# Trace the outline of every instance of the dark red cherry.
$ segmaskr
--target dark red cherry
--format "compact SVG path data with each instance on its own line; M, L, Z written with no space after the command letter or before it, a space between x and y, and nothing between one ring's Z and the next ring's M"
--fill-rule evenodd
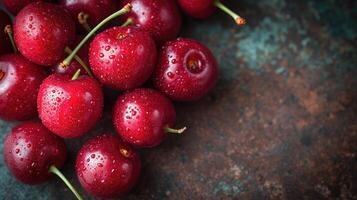
M52 176L49 170L52 165L58 168L62 167L66 159L66 147L63 140L53 134L40 123L28 122L20 125L12 129L12 130L6 138L4 142L4 149L3 149L5 164L13 175L20 181L27 184L37 184L45 182Z
M46 75L45 71L41 68L30 62L21 55L10 54L8 55L4 55L0 57L0 118L7 120L14 121L20 121L29 119L37 115L36 102L38 90L43 79L45 79Z
M60 0L60 4L69 10L72 15L72 17L77 23L77 27L79 27L79 29L86 29L88 32L92 28L98 24L104 19L113 13L117 10L117 6L116 0ZM79 22L79 16L81 20Z
M32 185L43 183L50 179L54 174L61 179L79 200L83 200L79 194L67 179L59 170L63 165L66 159L67 150L64 141L60 138L53 134L40 123L36 122L26 122L12 129L12 130L6 137L4 141L3 150L5 164L9 170L15 177L15 178L24 183Z
M5 8L13 14L15 15L22 9L29 4L34 2L41 1L41 0L2 0L2 2ZM42 0L43 1L45 0Z
M179 5L180 5L184 12L193 17L203 19L208 17L214 13L217 8L218 8L232 17L238 25L242 25L246 24L246 23L245 19L244 19L224 5L222 4L220 0L178 0Z
M114 110L114 115L113 117L114 125L119 135L126 141L138 147L153 147L159 145L164 140L167 135L167 132L180 133L186 129L176 130L169 128L174 125L176 114L174 107L168 98L167 98L159 92L152 89L144 88L140 88L126 93L118 98Z
M95 196L108 198L121 196L129 191L135 184L140 174L141 164L139 155L130 146L119 139L111 135L106 134L104 135L98 136L86 142L79 152L76 161L76 171L79 180L84 189Z
M218 77L218 69L216 60L210 50L202 44L192 39L179 38L179 39L166 43L162 48L159 57L159 62L153 77L155 87L167 95L174 100L181 101L192 101L197 100L209 92L214 86Z
M127 14L123 16L123 22L129 18L133 20L135 25L151 33L156 41L160 44L165 43L163 42L176 38L181 28L182 21L181 14L178 8L176 1L172 0L122 0L121 5L129 3L132 5L132 11Z
M75 25L68 12L60 6L53 4L41 2L37 2L29 5L22 9L16 17L14 23L14 35L16 44L21 54L31 61L39 65L52 66L59 62L64 57L65 49L75 38Z
M11 47L11 43L9 39L7 34L4 32L5 28L7 25L11 25L12 23L9 16L8 17L7 13L1 10L0 11L0 47L0 55L6 54L7 53L11 53L12 51Z
M91 68L96 77L105 85L114 89L123 90L132 89L141 85L149 78L153 71L156 63L157 55L155 42L147 32L135 27L114 27L101 33L96 36L90 46L89 57Z
M99 83L94 79L84 75L77 77L79 75L77 72L74 78L64 74L54 74L45 79L40 87L37 102L39 116L45 126L50 130L59 136L65 138L71 138L78 137L84 134L94 127L102 114L103 106L103 94Z
M89 69L88 67L89 65L89 60L88 56L89 50L89 43L85 43L81 49L80 49L76 55L79 57L76 59L76 58L67 66L56 65L52 68L52 72L56 73L60 73L72 75L79 69L81 69L81 74L84 75L89 75L87 71L84 69L83 64ZM70 52L74 47L80 43L80 41L85 37L82 35L77 35L75 41L71 46L70 44L70 49L66 48L66 50L65 50L67 54L70 54ZM82 61L77 61L77 60L79 58ZM84 62L82 64L79 62Z

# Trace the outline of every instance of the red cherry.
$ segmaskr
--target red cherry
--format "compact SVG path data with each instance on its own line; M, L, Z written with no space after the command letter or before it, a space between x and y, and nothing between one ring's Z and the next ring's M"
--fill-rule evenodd
M153 71L156 63L157 55L155 42L147 32L135 27L114 27L103 32L97 35L91 44L89 52L89 61L94 74L104 85L114 89L123 90L132 89L141 85L149 78Z
M120 4L123 5L130 3L132 6L132 11L127 14L122 18L126 20L130 18L133 20L135 25L151 33L156 41L160 44L165 43L163 42L176 38L181 28L182 22L181 14L178 8L176 1L172 0L125 0Z
M113 119L115 128L124 140L138 147L153 147L158 145L165 139L167 132L182 133L186 128L179 130L171 129L175 121L176 115L175 109L170 100L160 93L152 89L140 88L124 94L118 98L115 106Z
M84 69L83 68L82 64L77 61L78 60L74 60L67 66L56 65L52 68L52 72L59 73L67 74L72 75L79 69L81 69L81 74L84 75L89 75L87 71ZM77 55L79 59L82 61L87 68L89 65L89 60L88 56L89 50L89 43L85 43L82 48L78 51ZM79 44L80 42L84 37L83 35L77 35L74 44L76 45L72 45L69 47L74 48L74 46ZM70 54L70 50L72 49L66 48L67 52L68 50L68 54Z
M36 122L26 122L12 129L12 130L7 136L4 141L4 149L3 149L5 164L16 179L26 184L39 184L45 182L52 177L52 173L60 178L79 200L83 200L80 195L66 178L59 170L65 163L67 151L64 141L60 138L53 134L40 123Z
M4 142L4 156L5 164L13 175L20 181L27 184L39 184L45 182L51 177L51 173L49 171L51 164L61 169L66 159L66 147L63 140L54 135L41 124L42 123L27 122L12 129L11 133L6 138Z
M220 0L178 0L178 2L182 9L188 14L193 17L203 19L208 17L214 13L216 9L217 8L222 9L221 10L229 15L235 20L238 25L242 25L246 24L246 23L245 19L244 19L224 5L222 4Z
M11 47L11 43L7 35L4 31L6 26L9 25L13 24L12 23L9 16L8 17L7 13L1 10L0 11L0 47L0 55L8 53L11 53L12 51Z
M30 62L20 55L10 54L12 55L4 55L0 57L0 118L7 120L14 121L20 121L29 119L37 115L36 105L37 93L39 88L42 81L46 76L45 71L41 68Z
M155 87L167 95L174 100L181 101L192 101L197 100L209 92L209 90L213 88L218 78L218 69L216 60L210 50L202 44L192 39L179 38L179 39L166 43L162 48L159 57L159 63L153 76Z
M65 47L69 45L75 39L75 26L68 12L58 5L41 2L37 2L29 5L22 9L16 17L14 23L14 33L15 41L21 54L23 55L31 61L39 65L52 66L59 62L64 56Z
M60 3L62 5L70 11L74 20L78 22L77 25L80 29L85 29L90 32L92 26L93 27L98 24L104 19L116 11L117 9L115 0L61 0ZM80 16L83 18L79 21L82 21L82 24L78 21Z
M66 138L70 138L79 137L93 128L101 116L103 108L103 94L100 86L96 80L85 75L80 76L77 80L75 76L71 79L70 76L62 74L53 74L44 80L39 90L37 102L38 108L39 116L45 126L50 130L61 137ZM76 76L80 75L76 72Z
M2 2L5 8L13 14L15 15L22 9L29 4L34 2L41 1L41 0L2 0ZM42 0L43 1L45 0Z
M86 190L95 196L108 198L120 196L129 191L135 184L140 174L141 164L139 155L127 144L114 136L105 134L105 135L98 136L86 142L79 152L76 161L76 170L79 181L84 188Z
M96 32L97 31L108 23L109 21L131 11L132 6L129 3L122 8L109 16L102 21L91 30L89 32L79 43L73 50L74 51L71 50L70 54L61 62L59 64L60 67L65 68L70 65L72 61L76 56L76 55L87 42ZM90 70L86 70L90 75ZM66 50L68 49L67 47Z

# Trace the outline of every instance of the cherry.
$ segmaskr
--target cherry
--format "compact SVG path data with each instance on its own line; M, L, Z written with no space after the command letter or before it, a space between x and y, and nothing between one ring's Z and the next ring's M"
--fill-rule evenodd
M89 50L89 44L87 43L83 45L83 46L78 52L76 57L74 61L72 62L67 66L56 65L52 68L52 72L58 73L69 74L73 74L79 69L83 69L85 70L81 70L81 74L93 76L89 68L88 69L89 64L89 60L88 56ZM79 44L80 42L84 37L83 35L77 35L74 44ZM71 54L73 51L69 48L67 46L65 50L67 54ZM73 47L73 45L70 46Z
M167 95L174 100L181 101L192 101L197 100L209 92L209 90L213 88L218 78L218 69L216 60L210 50L202 44L192 39L179 38L165 44L162 48L159 57L159 62L153 77L155 87Z
M235 13L223 4L222 4L220 0L178 0L178 2L181 7L184 11L185 12L191 16L202 19L206 18L213 14L215 11L217 7L232 17L238 25L242 25L246 24L246 23L245 19L244 19L237 14Z
M89 57L91 68L96 77L105 85L113 89L122 90L132 89L144 83L149 78L153 71L156 63L157 56L156 45L150 34L136 27L114 27L101 33L96 36L90 46Z
M130 4L126 4L123 8L112 14L106 18L93 28L82 40L70 54L59 64L59 67L65 68L69 66L74 58L76 57L76 55L86 43L95 33L97 31L111 20L124 14L130 11L132 7Z
M65 74L53 74L45 79L41 85L39 91L37 101L39 116L45 126L50 130L61 137L66 138L70 138L79 137L93 128L101 116L103 108L103 94L100 85L96 80L85 75L79 76L79 72L78 70L72 78Z
M54 4L41 2L36 2L29 5L22 9L16 17L14 23L14 35L16 43L21 54L31 61L39 65L52 66L56 64L64 55L65 47L69 45L75 38L75 25L68 12L60 6Z
M17 179L23 183L33 185L45 182L51 178L53 174L57 175L72 191L78 199L82 199L78 193L58 169L62 167L66 159L67 150L63 140L53 134L40 123L36 122L27 122L13 128L11 132L6 137L4 143L4 148L3 150L5 163L9 170L15 177Z
M88 32L92 29L90 28L95 26L111 14L115 12L117 8L115 5L116 5L116 1L114 0L61 0L60 3L62 5L70 11L74 20L78 22L77 25L80 29L84 29L88 31Z
M181 133L187 128L184 128L177 130L170 128L175 123L176 113L174 107L168 98L167 98L159 92L152 89L144 88L139 88L120 96L117 101L115 106L113 119L115 128L124 140L138 147L153 147L159 145L164 140L168 133Z
M4 55L0 57L0 118L7 120L14 121L20 121L29 119L37 115L36 105L37 93L39 88L42 81L46 76L45 71L41 68L30 62L21 55L10 54L8 55Z
M5 8L13 14L15 15L22 9L29 4L34 3L32 2L42 1L40 0L2 0L2 2ZM45 0L41 0L43 1Z
M76 162L76 170L79 181L84 188L86 190L95 196L107 198L116 197L120 196L128 192L135 184L140 174L141 164L139 155L127 144L112 135L105 134L91 139L85 143L83 147L79 151Z
M133 6L132 11L122 17L126 20L130 18L133 20L135 25L151 33L156 41L160 44L164 43L164 42L175 38L178 34L181 28L182 22L181 14L178 8L176 1L172 0L123 0L122 5L129 3Z
M1 10L0 11L0 47L0 55L8 53L12 52L11 51L11 44L9 39L5 33L4 34L5 27L8 25L12 25L11 20L7 13Z

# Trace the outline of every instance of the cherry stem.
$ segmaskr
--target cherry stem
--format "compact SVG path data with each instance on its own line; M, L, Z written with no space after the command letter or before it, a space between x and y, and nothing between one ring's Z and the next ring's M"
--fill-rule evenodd
M94 77L90 69L89 68L79 56L75 55L74 58L84 69L88 74L90 77L94 78ZM68 46L67 48L66 46L65 51L67 54L71 54L73 52Z
M88 20L90 16L88 16L90 15L84 12L80 12L78 15L78 21L87 32L90 32L92 30L88 23Z
M78 69L72 77L71 80L75 80L78 79L79 75L80 75L81 69Z
M125 27L133 24L134 22L132 18L128 18L125 23L122 24L121 27Z
M180 129L174 129L169 127L165 127L165 131L168 133L181 134L188 128L186 127L184 127Z
M14 51L15 54L19 53L18 52L16 45L14 41L12 26L10 25L6 25L4 31L7 35L8 33L8 36L12 45L12 47Z
M73 186L62 173L58 170L56 166L52 165L51 165L49 169L49 172L54 174L58 176L67 186L73 193L77 198L79 200L83 200L83 198L81 196Z
M223 4L222 4L220 0L214 0L214 5L229 15L235 20L237 24L241 26L246 24L246 20L240 16L236 13L234 12Z
M92 29L86 36L77 46L69 56L65 59L64 59L62 63L60 63L60 66L68 66L71 62L80 49L88 40L88 39L94 35L96 31L97 31L104 25L108 22L113 19L129 12L130 12L132 7L131 4L128 4L123 7L123 8L116 12L111 15L105 19Z

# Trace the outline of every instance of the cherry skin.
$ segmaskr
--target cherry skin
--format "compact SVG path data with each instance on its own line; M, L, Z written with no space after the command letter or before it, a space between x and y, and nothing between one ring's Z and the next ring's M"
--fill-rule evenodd
M54 133L63 138L70 138L79 137L94 127L102 114L103 106L103 94L100 85L96 80L85 75L80 76L77 80L72 80L70 76L63 74L53 74L46 78L41 85L39 91L37 101L39 116L45 126Z
M155 87L167 95L174 100L179 101L192 101L197 100L208 93L214 86L218 78L218 69L216 60L210 50L202 44L192 39L180 38L166 43L162 48L159 57L158 65L154 73L153 78Z
M123 0L121 3L122 6L128 3L132 4L132 11L122 17L123 21L126 21L129 17L133 20L135 25L145 30L150 32L154 38L160 45L166 41L173 39L177 36L181 28L182 23L182 19L181 14L178 8L176 1L172 0Z
M15 41L20 52L23 55L32 62L39 65L52 66L61 60L60 59L64 57L64 53L65 47L69 45L75 38L75 25L68 12L60 6L53 4L41 2L37 2L29 5L22 9L16 17L14 23L14 35Z
M45 79L46 75L45 70L41 68L30 62L21 55L10 54L8 55L4 55L0 57L0 118L11 121L21 121L29 119L37 115L36 103L38 90L43 79Z
M20 181L27 184L41 184L53 176L49 171L51 164L61 169L66 159L66 147L63 140L53 134L40 123L32 122L26 122L12 129L12 130L6 138L4 142L4 148L3 150L5 163L11 173Z
M238 25L243 25L246 23L245 19L244 19L237 14L230 10L229 8L222 4L220 0L178 0L178 2L183 11L189 15L196 18L203 19L207 18L213 14L216 10L218 8L232 17Z
M85 190L98 197L111 198L120 196L128 192L135 184L140 174L141 166L140 158L133 148L116 137L106 134L91 139L85 143L83 147L79 151L76 162L76 173L81 184Z
M15 15L22 9L29 4L34 3L32 2L42 1L40 0L2 0L2 2L5 8L13 14ZM45 0L41 0L43 1Z
M88 27L93 27L100 23L101 21L117 10L116 4L117 4L115 0L60 0L60 4L70 11L74 20L74 21L78 22L78 16L81 12L87 16L84 17L88 17L87 22ZM77 27L80 29L84 29L82 24L78 23L77 22Z
M11 43L7 35L4 31L4 30L7 25L11 25L12 23L10 19L10 18L7 13L1 10L0 11L0 47L0 55L6 54L7 53L11 53L12 51L11 47Z
M144 88L140 88L126 93L118 98L115 106L113 119L114 125L119 135L127 142L137 147L144 148L158 146L166 137L168 132L170 132L170 127L172 127L175 121L176 113L173 105L169 99L159 92L152 89Z
M76 60L74 60L67 66L55 65L52 69L51 71L54 73L60 73L72 75L79 69L81 69L81 74L84 75L88 75L88 73L84 70L82 65ZM86 43L79 51L76 55L83 61L86 66L89 66L89 60L88 56L89 50L89 43ZM85 37L82 35L77 35L75 41L71 46L70 44L71 49L72 49Z
M90 46L89 57L91 68L95 76L105 85L113 89L122 90L126 90L135 88L141 85L149 78L153 71L157 60L157 52L155 43L151 36L147 32L135 27L114 27L101 33L96 36Z

